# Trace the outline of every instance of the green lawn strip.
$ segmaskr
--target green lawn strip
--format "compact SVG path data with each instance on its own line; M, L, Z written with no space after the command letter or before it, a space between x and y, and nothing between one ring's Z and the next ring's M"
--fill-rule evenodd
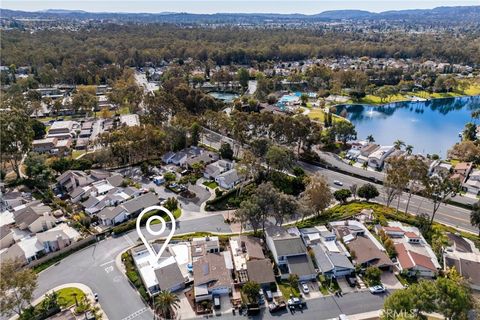
M283 280L278 283L278 285L282 294L285 299L289 299L291 294L295 297L300 297L300 292L298 287L296 288L292 287L287 281Z
M218 187L218 183L217 183L214 181L206 181L202 183L204 185L211 189L216 189Z
M73 287L67 287L56 291L58 295L58 301L59 305L65 308L71 307L77 303L81 302L84 298L85 297L85 293L81 290L77 288Z
M136 268L134 263L133 258L130 253L130 251L128 251L122 254L122 260L125 267L127 277L129 280L136 288L143 300L148 303L150 300L149 296L141 278Z
M334 279L328 278L323 275L319 275L318 277L319 285L320 290L323 295L328 295L336 291L340 290L340 289L336 280Z

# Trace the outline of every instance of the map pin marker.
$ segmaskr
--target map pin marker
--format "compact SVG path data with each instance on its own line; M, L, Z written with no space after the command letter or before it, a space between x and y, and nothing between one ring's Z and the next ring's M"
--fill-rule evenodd
M175 219L173 215L169 210L162 206L151 206L146 208L141 212L137 218L136 223L136 229L139 237L142 241L146 247L151 257L151 261L154 265L158 265L158 261L163 253L174 234L176 227L176 223ZM165 240L158 253L157 254L145 237L142 233L141 224L142 217L149 212L156 210L165 212L169 217L172 224L171 230L169 234ZM146 230L149 234L155 236L161 236L166 229L166 222L164 218L160 215L153 215L147 219L146 224ZM161 227L159 231L152 230L151 225L154 220L160 221Z

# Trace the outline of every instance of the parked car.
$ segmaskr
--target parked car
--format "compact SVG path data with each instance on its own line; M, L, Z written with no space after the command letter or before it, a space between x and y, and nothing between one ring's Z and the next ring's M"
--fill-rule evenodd
M214 303L214 307L217 311L218 310L221 308L220 297L218 295L214 295L213 298Z
M352 276L353 277L346 277L346 279L347 283L351 286L350 287L354 288L352 287L356 287L357 283L357 281L356 277Z
M269 311L270 313L274 313L279 311L286 310L287 306L285 302L275 303L276 302L269 304Z
M98 301L99 297L98 299L98 293L94 293L94 299L97 303Z
M259 292L258 299L259 301L258 302L260 306L265 304L265 300L264 297L263 292L261 289Z
M385 291L385 289L383 285L378 285L370 287L369 288L370 292L373 294L384 293Z
M334 184L339 186L343 186L343 183L342 182L338 180L334 180L333 182Z
M267 299L268 302L269 300L269 302L273 300L273 296L271 290L265 290L264 293Z
M309 288L307 283L303 282L301 284L303 293L308 294L309 292Z

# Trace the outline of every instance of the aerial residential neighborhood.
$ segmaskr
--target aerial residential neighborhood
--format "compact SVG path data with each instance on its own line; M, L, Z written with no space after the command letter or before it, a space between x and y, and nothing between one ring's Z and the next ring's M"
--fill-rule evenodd
M413 320L474 320L480 315L480 7L471 1L318 2L146 1L58 2L54 9L48 1L2 1L0 12L0 320L55 320L230 319Z

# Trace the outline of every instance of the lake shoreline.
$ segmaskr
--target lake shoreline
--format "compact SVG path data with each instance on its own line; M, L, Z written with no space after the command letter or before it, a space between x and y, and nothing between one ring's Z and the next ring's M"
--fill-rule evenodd
M371 103L361 102L353 103L347 102L334 105L333 107L341 106L354 105L360 105L372 107L382 107L397 103L416 102L425 102L438 100L451 99L461 98L474 97L480 97L479 93L473 95L462 95L447 97L425 98L415 96L411 98L413 99L398 100L384 103ZM413 98L419 98L418 100L414 99Z

